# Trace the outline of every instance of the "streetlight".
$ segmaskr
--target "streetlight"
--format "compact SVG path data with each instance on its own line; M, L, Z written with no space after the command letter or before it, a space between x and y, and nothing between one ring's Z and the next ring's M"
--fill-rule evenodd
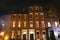
M1 32L0 35L3 36L4 36L4 32Z
M4 38L4 40L9 40L9 36L7 34Z
M4 36L5 32L1 32L0 34L2 37L3 40L4 38Z

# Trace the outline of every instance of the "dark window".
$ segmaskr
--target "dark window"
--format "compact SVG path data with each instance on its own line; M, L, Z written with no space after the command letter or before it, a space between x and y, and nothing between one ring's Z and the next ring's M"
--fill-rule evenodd
M45 34L45 32L42 33Z
M16 16L13 16L14 19L16 19Z
M43 15L41 15L41 18L43 18Z
M36 15L36 18L38 18L38 15Z
M35 33L38 35L36 35L39 40L39 32Z
M17 18L21 19L23 17L20 16Z
M32 18L32 15L30 15L30 18Z
M16 40L20 40L20 35L17 35Z
M60 38L60 34L58 34L58 38Z

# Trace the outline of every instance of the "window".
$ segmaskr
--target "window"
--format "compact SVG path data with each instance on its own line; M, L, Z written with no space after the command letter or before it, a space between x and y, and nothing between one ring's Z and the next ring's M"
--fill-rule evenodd
M35 6L35 11L38 11L38 6Z
M39 27L39 21L36 21L36 27Z
M26 19L27 15L25 13L24 15L24 19Z
M19 19L21 19L21 16L19 16Z
M12 30L11 39L15 38L14 34L14 30L13 32Z
M49 21L48 23L48 27L51 27L51 23Z
M21 21L18 21L18 27L21 27Z
M43 18L43 15L41 15L41 18Z
M44 18L43 13L40 13L41 18Z
M35 10L38 10L38 8L39 7L35 6Z
M37 19L39 18L38 13L35 13L36 20Z
M18 32L18 35L20 35L20 30L16 31Z
M43 15L43 13L40 13L40 15Z
M30 15L29 18L32 19L33 18L32 13L28 14Z
M16 16L13 16L13 19L16 19Z
M33 27L33 21L30 21L30 27Z
M39 31L36 31L36 36L37 40L38 40L40 35L38 34L40 34Z
M13 14L13 19L16 19L16 14Z
M13 27L15 27L15 22L17 21L13 21Z
M33 11L33 7L31 5L29 8L30 13L31 12Z
M28 22L24 21L24 27L26 27L27 23Z
M58 26L58 22L55 21L55 27L57 27Z
M41 26L44 27L45 27L45 25L44 21L41 21Z
M20 13L18 17L20 20L22 17Z
M46 32L47 31L43 30L43 40L46 40Z

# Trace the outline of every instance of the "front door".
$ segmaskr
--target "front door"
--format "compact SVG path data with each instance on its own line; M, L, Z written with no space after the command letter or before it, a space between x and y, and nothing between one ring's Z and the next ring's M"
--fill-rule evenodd
M27 40L27 30L25 29L22 30L21 40Z
M34 38L33 34L30 34L30 40L34 40Z
M33 29L29 29L29 40L35 40L35 30Z
M26 40L26 34L23 34L23 40Z
M38 29L36 32L36 40L40 40L40 33Z

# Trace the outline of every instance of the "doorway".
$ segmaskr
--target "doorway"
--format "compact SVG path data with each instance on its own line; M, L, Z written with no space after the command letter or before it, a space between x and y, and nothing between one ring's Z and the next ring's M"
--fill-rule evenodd
M29 40L35 40L35 30L33 29L29 29Z
M21 40L27 40L27 30L25 29L23 29L22 32L21 38L22 36Z
M26 34L23 34L23 40L26 40Z

